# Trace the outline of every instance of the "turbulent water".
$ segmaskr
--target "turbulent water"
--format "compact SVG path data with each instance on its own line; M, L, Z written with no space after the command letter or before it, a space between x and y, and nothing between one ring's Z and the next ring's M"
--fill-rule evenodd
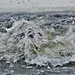
M41 66L47 68L47 74L43 74L45 73L44 71L40 71L40 73L38 74L39 71L34 68L31 70L29 71L36 71L36 75L45 75L49 75L49 73L52 73L56 75L56 72L54 71L57 71L57 75L60 74L58 71L61 71L57 68L53 70L48 70L51 68L61 66L59 67L68 66L73 66L75 61L75 14L69 13L37 13L35 14L23 13L19 14L21 13L17 14L1 14L0 17L0 64L2 75L6 75L7 74L3 73L3 70L6 65L10 67L11 65L11 67L17 63L17 65L18 67L13 66L16 68L22 68L21 63L19 67L18 63L21 61L26 69L26 66L24 64L28 65L30 65L29 68L32 68L32 66L36 66L34 65L41 67ZM62 73L67 69L66 67L66 69L62 70L61 74ZM21 69L17 69L20 70L22 70ZM27 71L25 69L23 70ZM10 71L13 72L13 70ZM69 73L69 68L68 71ZM22 69L23 72L24 74L24 72ZM5 66L2 66L3 65ZM34 73L35 75L35 72Z

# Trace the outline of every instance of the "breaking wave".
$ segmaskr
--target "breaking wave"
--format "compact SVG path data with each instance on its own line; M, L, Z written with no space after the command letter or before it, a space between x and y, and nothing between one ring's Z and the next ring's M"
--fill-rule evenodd
M61 67L64 64L71 62L75 62L75 17L74 15L54 14L41 14L35 15L37 14L31 15L23 14L23 16L19 14L20 15L15 15L11 17L4 17L4 15L1 17L0 22L0 60L1 62L10 63L14 63L20 61L18 60L22 60L26 63L31 64L42 65L46 66L49 63L54 66L60 65Z

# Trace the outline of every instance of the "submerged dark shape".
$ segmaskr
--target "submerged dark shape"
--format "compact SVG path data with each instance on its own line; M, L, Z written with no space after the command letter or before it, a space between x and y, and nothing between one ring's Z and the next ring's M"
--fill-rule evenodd
M7 33L6 29L4 28L0 28L0 32L3 33Z
M25 33L23 32L19 34L16 36L16 38L21 39L25 37Z
M59 14L55 14L54 17L61 18L63 16Z
M41 36L43 35L39 32L37 33Z
M35 34L33 30L34 29L29 28L28 34L27 32L28 37L33 38L34 38L34 34Z
M5 27L9 29L10 28L13 26L14 21L7 21Z
M71 62L63 64L62 67L70 67L75 66L75 62L72 62L71 60Z
M12 24L8 25L5 27L8 28L8 29L12 27Z
M33 34L29 34L30 39L31 38L34 38Z

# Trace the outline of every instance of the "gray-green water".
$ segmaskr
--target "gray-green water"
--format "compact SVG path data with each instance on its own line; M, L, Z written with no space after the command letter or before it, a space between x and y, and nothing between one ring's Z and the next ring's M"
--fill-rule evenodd
M0 65L0 75L75 75L75 65L73 64L69 64L68 66L60 67L54 67L49 65L47 66L40 66L32 65L28 65L23 62L20 62L16 63L14 65L12 64L9 65L11 66L5 65Z
M17 63L13 66L11 63L10 67L0 67L0 75L75 75L75 67L74 66L68 67L69 66L65 67L51 67L47 66L45 67L41 66L43 67L38 66L34 67L36 66L28 66L24 64L19 63L21 64L19 64Z
M45 13L32 13L34 14L29 13L9 14L10 13L4 14L0 14L0 75L75 75L75 39L75 14L74 12L58 13L47 12Z

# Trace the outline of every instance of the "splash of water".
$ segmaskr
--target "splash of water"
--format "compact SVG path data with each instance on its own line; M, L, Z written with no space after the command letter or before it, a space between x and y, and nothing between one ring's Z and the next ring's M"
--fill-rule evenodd
M32 64L43 65L47 65L47 63L50 63L55 66L58 65L62 65L71 61L74 61L74 59L73 59L75 55L75 26L73 25L52 25L49 29L47 26L43 25L45 23L45 19L44 21L43 17L41 17L33 21L28 21L24 19L17 21L13 19L10 20L14 22L13 24L10 28L6 28L5 26L5 28L7 32L8 33L1 33L0 31L0 60L4 60L4 58L7 63L9 62L9 63L13 62L14 63L18 61L19 60L23 60L27 63ZM40 18L40 22L39 20Z

